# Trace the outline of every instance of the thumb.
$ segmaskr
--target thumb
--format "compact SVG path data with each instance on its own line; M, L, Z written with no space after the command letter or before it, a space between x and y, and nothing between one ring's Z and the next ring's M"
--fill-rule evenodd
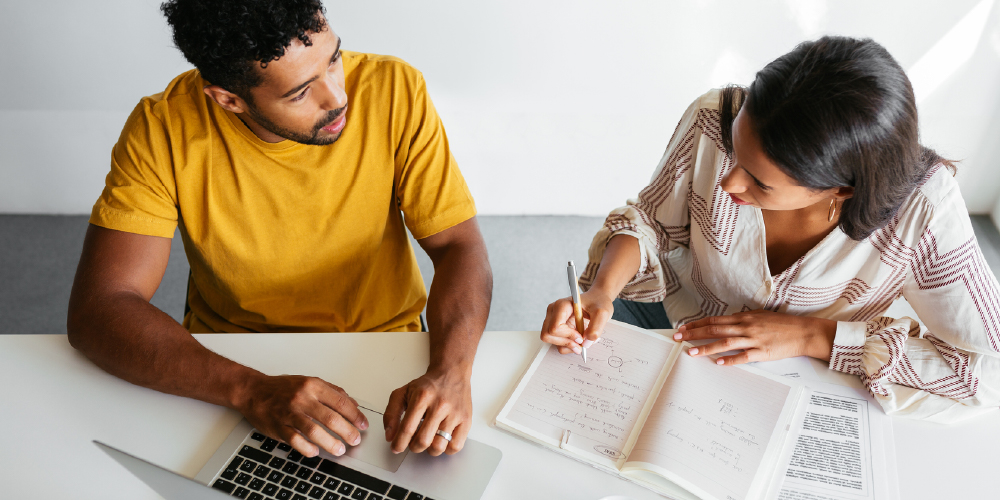
M590 319L589 323L587 326L584 337L585 339L584 346L588 347L598 340L603 333L606 325L611 316L611 312L606 309L597 309L589 313Z

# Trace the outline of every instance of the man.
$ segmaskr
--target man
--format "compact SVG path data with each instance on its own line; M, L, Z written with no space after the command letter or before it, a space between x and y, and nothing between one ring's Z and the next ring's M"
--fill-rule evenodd
M352 445L361 441L359 432L370 425L343 389L320 379L298 376L268 376L219 356L200 345L188 332L417 331L426 302L431 358L426 374L393 392L384 418L385 434L394 451L459 452L471 425L471 365L489 311L492 277L471 196L449 150L445 134L419 72L396 58L340 51L341 40L327 23L320 0L171 0L162 5L178 47L197 69L180 75L161 93L142 99L129 118L114 149L104 192L94 207L70 301L68 327L70 343L107 371L135 384L236 409L261 431L283 440L308 457L322 449L339 456L346 447L317 424L323 424ZM169 257L170 239L179 224L192 272L188 294L190 308L182 326L148 302L160 283ZM436 273L428 300L403 224L432 258ZM330 352L331 364L350 353Z

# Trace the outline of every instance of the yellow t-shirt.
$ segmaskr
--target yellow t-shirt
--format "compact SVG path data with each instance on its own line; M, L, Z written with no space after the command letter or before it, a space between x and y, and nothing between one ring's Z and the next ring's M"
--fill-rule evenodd
M419 331L419 315L426 302L425 288L403 224L419 240L474 217L475 204L448 146L444 128L428 95L420 72L397 58L343 51L342 55L349 101L347 123L338 142L324 146L303 145L288 140L273 144L262 141L235 116L210 100L202 91L206 83L195 69L178 76L162 93L142 99L130 116L115 147L105 189L92 210L91 224L137 234L171 238L178 223L192 272L192 285L187 293L191 310L183 323L191 332L387 331Z

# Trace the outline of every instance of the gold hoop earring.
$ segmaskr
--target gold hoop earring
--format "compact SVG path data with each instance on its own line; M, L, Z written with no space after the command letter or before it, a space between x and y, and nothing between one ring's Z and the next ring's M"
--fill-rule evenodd
M836 213L836 202L835 200L831 200L831 201L828 213L828 222L832 221L833 220Z

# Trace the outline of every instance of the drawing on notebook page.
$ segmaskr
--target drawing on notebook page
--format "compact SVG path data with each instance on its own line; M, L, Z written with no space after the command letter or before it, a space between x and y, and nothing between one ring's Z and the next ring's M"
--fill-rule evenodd
M525 388L510 413L511 420L543 432L553 440L562 440L564 430L570 430L578 446L594 454L611 459L618 459L673 347L673 342L649 342L648 334L620 328L612 324L608 328L602 340L588 349L589 363L583 363L579 356L559 354L554 346L549 349L539 370L545 382Z
M708 500L757 500L769 485L803 389L797 382L750 367L720 367L708 358L691 357L683 353L691 345L676 342L663 335L611 321L601 342L591 347L590 363L584 364L578 355L559 355L555 346L545 346L538 352L496 420L497 426L533 441L674 498L700 498Z
M789 389L784 385L770 383L758 374L744 372L733 378L734 370L720 370L711 360L680 355L663 387L629 458L629 462L644 462L662 470L664 474L677 480L681 478L718 498L745 498L760 466Z

